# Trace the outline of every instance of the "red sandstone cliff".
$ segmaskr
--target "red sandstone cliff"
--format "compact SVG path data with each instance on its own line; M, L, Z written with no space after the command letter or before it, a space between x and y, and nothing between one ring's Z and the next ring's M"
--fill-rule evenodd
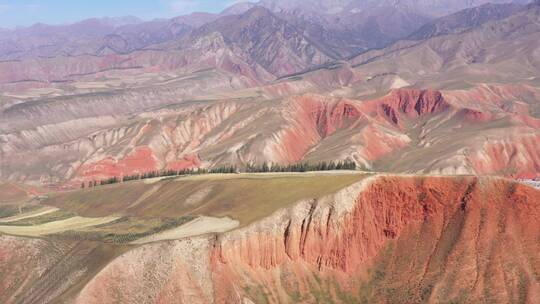
M493 303L537 303L540 299L540 257L538 253L540 249L540 191L502 179L467 177L412 177L378 176L351 186L333 195L320 199L301 202L290 208L282 210L259 222L220 236L145 245L122 256L111 263L84 288L77 298L77 303L128 302L163 303L298 303L334 302L343 303L406 303L472 302L487 301Z

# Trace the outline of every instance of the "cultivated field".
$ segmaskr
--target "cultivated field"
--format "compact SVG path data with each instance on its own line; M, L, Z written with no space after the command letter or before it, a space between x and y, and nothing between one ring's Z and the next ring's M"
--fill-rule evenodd
M168 218L188 216L209 216L219 218L227 217L240 221L242 226L264 217L281 208L303 199L322 197L361 180L369 175L356 172L322 172L312 172L303 174L287 173L206 175L164 179L149 184L141 181L123 183L53 195L43 203L48 205L68 210L87 217L101 217L113 214L122 216Z
M238 221L227 218L217 218L202 216L176 228L164 231L165 232L150 235L146 237L134 241L133 244L141 244L158 241L179 239L194 236L202 235L210 233L220 233L228 231L238 227L239 223Z
M20 220L32 218L37 217L51 213L56 211L60 209L52 207L44 206L46 207L40 207L33 210L15 215L14 216L6 217L0 219L0 223L6 223L15 222Z
M76 216L62 220L48 222L40 225L25 226L5 225L4 226L0 225L0 232L13 235L26 236L39 236L57 233L65 231L100 225L111 222L119 218L116 217L87 218L78 216Z
M318 198L337 191L365 178L367 174L351 171L330 172L243 174L219 174L199 175L128 182L67 192L48 194L48 198L40 202L0 205L0 233L12 235L34 237L51 237L75 241L94 241L119 244L141 244L155 241L177 239L211 233L222 233L253 222L269 215L275 211L303 199ZM15 186L11 190L26 198L26 191L17 192Z

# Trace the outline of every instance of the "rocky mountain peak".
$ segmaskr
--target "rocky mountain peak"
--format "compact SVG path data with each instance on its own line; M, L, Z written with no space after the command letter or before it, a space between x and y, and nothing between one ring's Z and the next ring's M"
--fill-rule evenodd
M222 11L221 15L236 15L241 14L256 6L256 4L249 2L240 2L232 5Z

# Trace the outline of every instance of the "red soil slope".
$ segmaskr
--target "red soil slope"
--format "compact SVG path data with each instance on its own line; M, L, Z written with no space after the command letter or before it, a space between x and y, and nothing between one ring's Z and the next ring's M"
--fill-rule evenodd
M393 91L388 95L383 98L364 103L363 106L366 112L376 113L376 117L386 118L390 122L398 126L403 127L402 116L413 119L428 114L435 114L449 110L450 106L444 99L441 93L437 91L427 90L403 89Z
M312 161L343 159L351 157L362 167L373 168L375 162L385 163L387 155L411 148L427 158L425 164L436 161L435 156L449 161L445 166L463 167L459 173L496 174L517 177L534 177L540 170L540 151L537 144L540 133L540 120L528 115L529 107L525 101L536 93L524 87L482 87L474 90L445 92L411 89L398 89L381 98L365 101L308 94L288 98L277 104L260 105L229 102L205 106L177 119L171 114L165 119L148 121L139 134L145 144L130 149L128 154L114 155L84 165L75 171L81 179L103 178L169 168L179 169L220 164L244 164L250 161L261 162L292 163L308 159ZM402 171L421 170L426 173L435 172L446 172L447 167L415 167L418 161L412 160L393 170ZM432 145L440 145L427 152L422 152ZM450 132L455 138L444 135Z
M82 178L88 180L104 178L104 177L117 176L117 177L147 172L152 171L157 169L157 163L151 149L147 147L140 147L130 154L120 160L116 160L111 157L104 159L92 164L83 165L80 170Z
M393 128L397 132L405 128L404 122L405 118L412 120L423 116L439 114L451 108L445 101L440 92L425 90L402 89L393 91L387 96L380 99L364 102L346 99L329 98L317 95L306 95L289 99L288 107L284 110L289 124L280 135L280 141L276 143L274 149L279 156L278 161L283 162L295 162L303 159L308 151L319 144L322 140L341 130L355 130L363 139L357 145L361 146L362 155L369 160L375 160L390 152L401 149L407 145L407 141L402 138L397 137L391 132L382 132L380 127ZM346 147L351 142L344 142Z
M465 177L386 177L382 176L364 181L323 199L303 202L289 209L278 212L268 218L244 228L220 236L147 245L134 250L112 262L85 287L77 299L79 303L127 302L141 300L151 303L164 303L172 301L180 303L314 303L318 302L357 303L438 303L443 302L538 303L540 299L540 220L540 191L502 179Z
M535 177L540 171L540 123L537 101L540 97L538 90L532 87L511 85L487 86L482 85L468 90L439 91L410 89L393 90L386 96L367 101L308 94L270 101L258 100L243 100L211 101L180 106L159 108L140 114L126 126L109 125L109 120L70 120L69 124L50 125L11 133L4 136L6 143L0 149L5 153L0 163L5 168L0 174L8 179L57 183L70 180L76 186L82 181L170 168L206 167L235 164L241 167L251 162L293 163L300 161L316 162L351 158L362 168L377 171L402 172L418 172L428 174L491 174L515 177ZM84 124L98 124L94 127L80 128ZM79 131L65 132L65 128L75 128Z

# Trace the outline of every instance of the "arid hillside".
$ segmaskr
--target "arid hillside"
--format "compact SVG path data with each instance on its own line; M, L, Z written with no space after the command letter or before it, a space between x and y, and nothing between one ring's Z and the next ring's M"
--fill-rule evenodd
M42 231L53 223L64 230L34 238L26 236L1 236L0 251L0 300L7 303L59 302L76 303L130 302L149 303L173 302L178 303L374 303L438 303L448 301L471 303L487 300L493 303L536 303L540 296L539 241L540 191L526 185L499 178L463 176L459 177L375 175L330 172L326 173L197 176L149 183L133 182L72 192L49 198L44 203L84 216L131 216L130 220L80 227L66 225L64 220L35 214L10 220L0 218L0 231L34 222L33 231ZM133 238L111 237L141 227L139 214L147 214L146 210L153 210L153 216L227 216L232 220L239 220L239 226L225 226L223 222L203 218L144 234L132 233ZM201 221L218 230L204 232L197 227ZM127 198L125 202L114 203L115 197ZM224 210L216 202L228 202ZM104 234L108 226L112 234ZM35 224L40 218L45 224Z
M165 1L152 4L165 10L163 19L143 20L132 16L93 18L69 24L59 19L57 25L40 24L0 30L0 304L184 303L188 304L359 303L393 304L402 303L540 303L540 0L261 0L254 3L231 1L229 8L216 12L226 1ZM102 16L116 16L127 7L119 1L96 1ZM20 11L33 5L0 5L0 17ZM49 18L46 8L23 18ZM211 10L173 17L172 11ZM123 1L135 10L145 1ZM12 21L0 19L0 26Z
M0 62L5 90L0 97L0 178L49 186L73 188L86 181L166 169L209 168L224 165L235 165L241 169L252 163L270 162L282 164L349 159L366 171L449 174L481 174L534 178L540 173L539 131L540 127L538 33L538 5L485 5L435 20L420 31L415 39L399 41L385 48L366 52L349 60L338 61L289 19L263 8L254 7L240 14L225 15L199 26L182 39L127 53L84 57L52 57ZM256 37L267 37L254 44Z
M6 110L20 127L5 124L9 131L1 136L5 142L0 149L3 156L0 161L3 177L22 181L69 182L78 186L81 181L98 180L113 176L121 176L157 170L208 167L233 164L243 167L250 163L274 162L284 164L306 161L312 162L351 159L362 169L380 171L463 174L497 174L516 177L535 177L540 167L540 151L537 143L540 137L540 122L537 112L540 93L536 87L528 85L482 85L472 89L435 91L404 88L392 90L387 96L371 99L329 97L319 94L304 94L270 100L255 99L251 97L209 101L185 102L175 105L162 106L140 113L131 113L140 105L124 98L89 96L43 103L14 105ZM66 106L76 104L76 110L66 111ZM50 123L39 122L46 118Z

